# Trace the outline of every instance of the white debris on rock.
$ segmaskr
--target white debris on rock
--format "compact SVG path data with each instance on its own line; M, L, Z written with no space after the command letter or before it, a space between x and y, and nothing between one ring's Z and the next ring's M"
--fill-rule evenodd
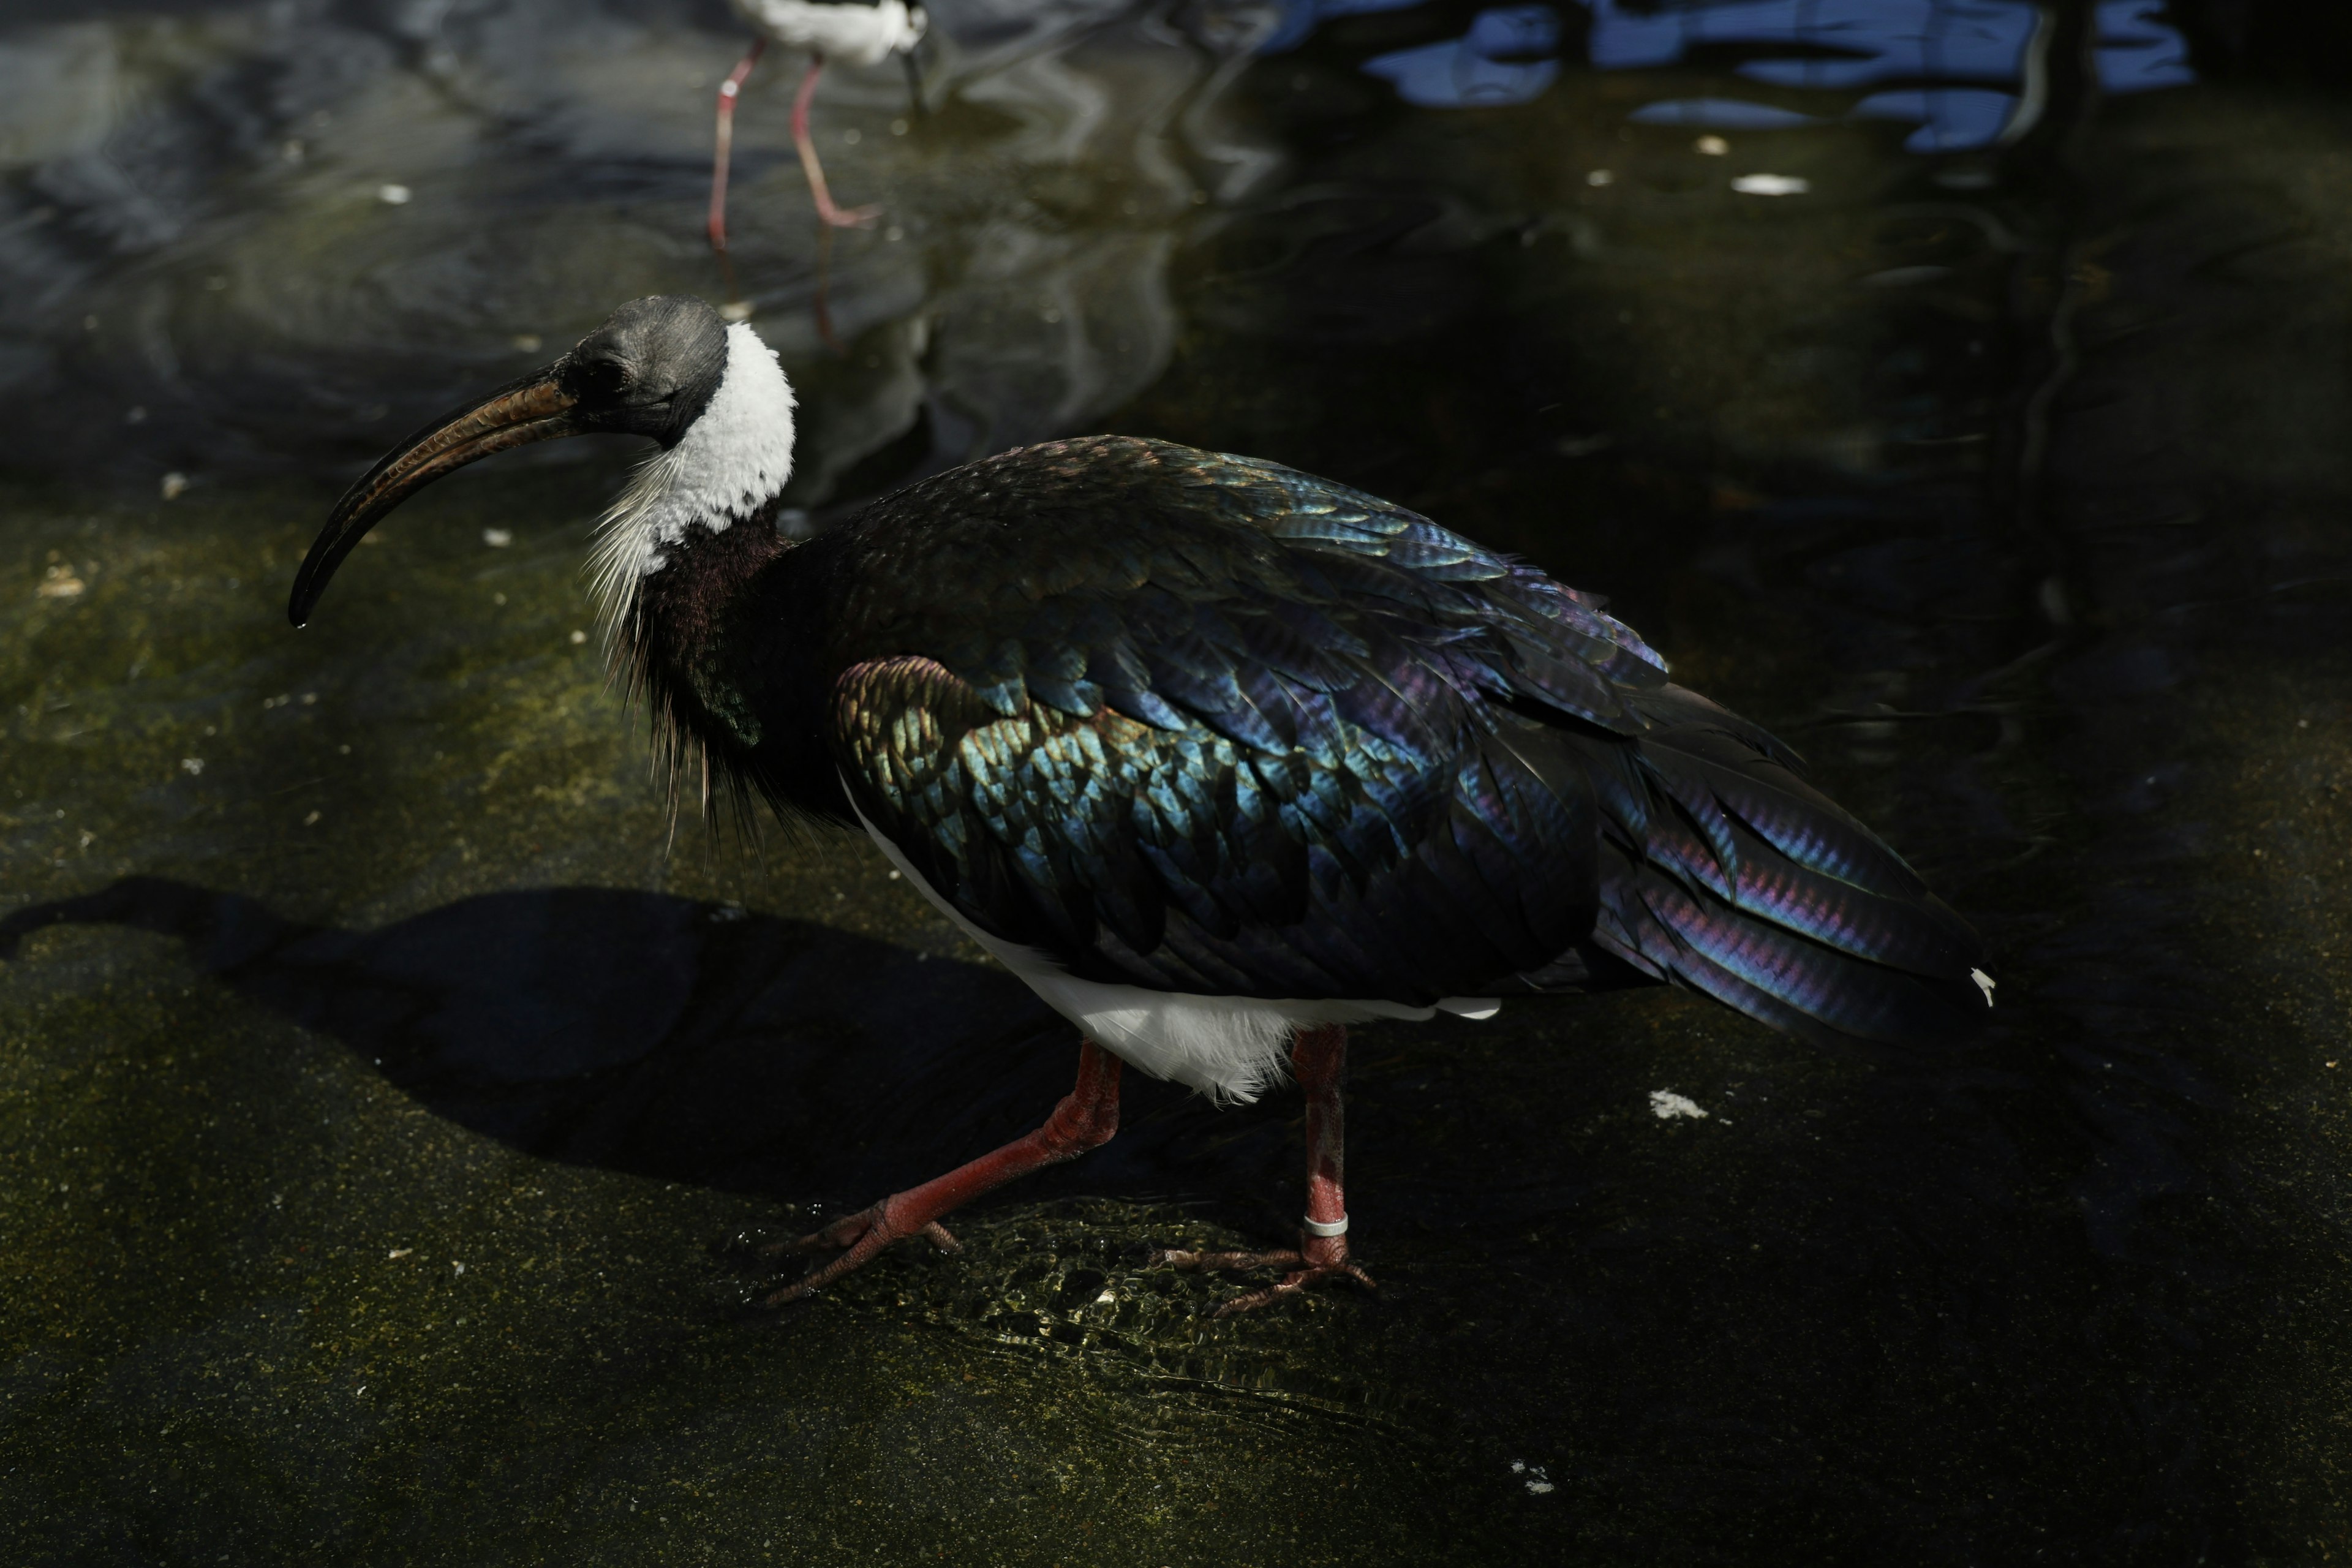
M1806 194L1810 191L1810 181L1802 177L1769 174L1753 174L1735 177L1731 182L1731 189L1741 194L1768 196L1779 196Z
M1981 969L1972 968L1969 976L1981 990L1986 1005L1990 1008L1994 1005L1994 991L1997 982Z
M1680 1118L1706 1119L1710 1113L1686 1096L1665 1089L1657 1089L1650 1092L1649 1102L1654 1115L1662 1121Z

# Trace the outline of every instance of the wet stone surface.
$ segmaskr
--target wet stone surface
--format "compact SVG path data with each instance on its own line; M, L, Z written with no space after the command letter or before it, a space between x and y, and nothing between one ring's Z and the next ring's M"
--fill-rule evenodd
M2000 1026L1955 1058L1834 1058L1677 992L1631 994L1360 1032L1349 1085L1349 1200L1361 1258L1381 1283L1216 1320L1241 1283L1150 1267L1157 1247L1280 1245L1302 1205L1297 1092L1228 1110L1132 1077L1118 1139L959 1215L955 1255L913 1245L782 1313L750 1304L789 1275L757 1251L1033 1127L1069 1083L1072 1035L851 838L674 816L603 668L579 564L629 452L541 447L448 480L369 536L306 632L284 625L289 575L337 489L404 429L551 355L625 296L728 289L698 238L710 89L740 47L716 8L79 5L0 36L0 1557L36 1563L2325 1563L2347 1554L2347 1000L2346 379L2352 121L2279 32L2062 5L2035 121L2008 76L1891 120L1885 75L1799 79L1811 39L1698 8L1570 7L1498 23L1465 8L940 6L922 118L892 69L828 72L816 116L836 192L888 211L820 249L784 128L793 69L753 79L738 130L737 281L802 393L806 527L919 475L1026 438L1109 428L1267 456L1379 491L1612 598L1688 682L1778 730L1991 939ZM1887 5L1862 53L1895 71L1927 8Z

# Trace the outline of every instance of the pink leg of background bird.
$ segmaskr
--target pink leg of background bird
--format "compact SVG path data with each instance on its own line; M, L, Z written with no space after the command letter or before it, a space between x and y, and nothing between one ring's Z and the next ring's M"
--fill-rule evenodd
M755 38L740 61L718 89L714 167L707 228L712 249L723 257L727 253L725 206L731 148L732 118L742 86L765 49L766 38Z
M844 1254L763 1300L772 1307L796 1300L856 1268L896 1240L920 1233L947 1251L959 1245L939 1222L940 1216L1003 1184L1048 1164L1071 1159L1108 1142L1118 1131L1120 1062L1089 1040L1082 1042L1076 1084L1039 1129L944 1175L846 1216L800 1240L771 1247L770 1253L846 1248Z
M812 52L810 66L796 94L792 117L792 131L820 220L828 226L843 227L866 226L875 221L881 210L877 205L848 209L837 207L832 200L809 128L809 108L824 63L822 54Z
M1340 1082L1344 1068L1347 1036L1345 1026L1335 1025L1298 1030L1291 1062L1307 1098L1306 1131L1308 1148L1307 1221L1319 1226L1344 1223L1344 1128ZM1230 1300L1218 1310L1218 1316L1253 1310L1329 1279L1346 1277L1369 1288L1375 1283L1364 1270L1349 1262L1345 1230L1329 1236L1303 1232L1299 1248L1261 1253L1160 1252L1153 1260L1184 1269L1245 1269L1270 1266L1292 1269L1279 1283Z

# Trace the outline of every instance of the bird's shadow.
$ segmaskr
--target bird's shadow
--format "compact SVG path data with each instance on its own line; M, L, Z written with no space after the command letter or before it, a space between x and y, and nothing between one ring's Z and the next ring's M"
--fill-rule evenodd
M122 926L177 938L194 963L248 1000L342 1045L434 1112L531 1155L736 1191L859 1203L919 1182L1036 1125L1072 1083L1076 1034L1007 973L803 921L659 894L580 886L474 896L374 930L347 930L289 921L253 898L155 877L130 877L87 895L26 907L0 921L0 959L13 957L26 934L59 924ZM1207 1148L1210 1108L1181 1091L1129 1075L1122 1137L1087 1163L1083 1191L1170 1193L1202 1176L1230 1182L1234 1128ZM1277 1156L1283 1130L1262 1116L1242 1140ZM1066 1184L1049 1180L1030 1189L1043 1196Z

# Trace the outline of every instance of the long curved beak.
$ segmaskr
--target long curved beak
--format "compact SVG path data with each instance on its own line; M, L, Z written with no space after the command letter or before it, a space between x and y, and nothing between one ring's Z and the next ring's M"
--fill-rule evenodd
M302 627L339 564L372 527L410 495L440 478L478 459L531 442L584 433L587 427L572 416L573 397L559 385L560 363L505 386L426 426L387 455L341 497L296 574L289 606L289 621Z

